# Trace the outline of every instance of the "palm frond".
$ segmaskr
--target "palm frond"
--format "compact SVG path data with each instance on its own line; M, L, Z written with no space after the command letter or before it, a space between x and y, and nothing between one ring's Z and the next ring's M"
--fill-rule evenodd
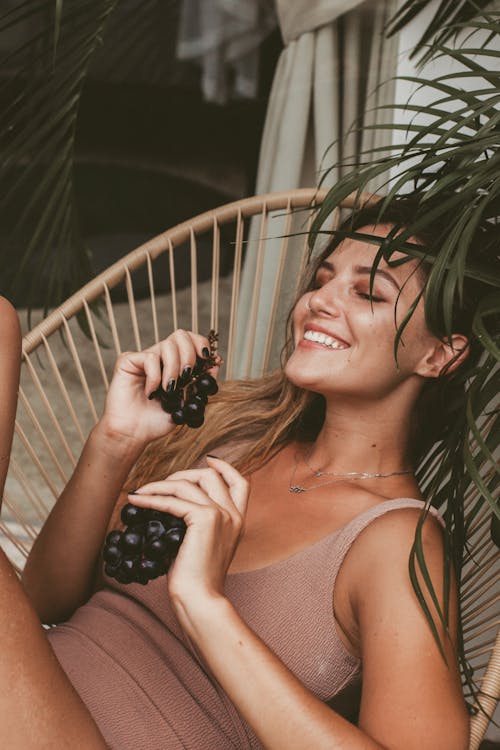
M89 255L80 237L73 199L73 163L77 116L81 93L93 54L101 43L101 34L118 0L74 0L71 4L60 1L24 2L0 19L0 33L6 29L24 31L21 44L8 55L2 66L4 73L0 93L5 103L0 114L0 190L3 196L0 208L4 270L2 277L2 292L28 306L39 297L39 287L43 288L44 308L56 304L90 277Z
M92 273L90 252L81 237L74 195L75 144L82 91L94 68L108 80L124 81L142 69L142 78L151 83L171 77L178 0L160 3L156 0L121 3L117 0L25 0L0 17L0 30L20 39L1 61L0 92L0 188L2 199L0 206L1 248L4 264L1 292L28 309L40 302L40 288L43 292L42 306L45 310L56 305L88 280ZM171 55L165 53L165 43Z
M410 58L418 55L432 42L439 45L448 42L453 35L457 33L458 27L466 27L480 15L488 6L492 4L492 0L441 0L434 14L411 53ZM434 0L406 0L389 21L386 28L387 36L391 36L400 31L421 13L433 4ZM419 62L423 63L433 55L432 44Z

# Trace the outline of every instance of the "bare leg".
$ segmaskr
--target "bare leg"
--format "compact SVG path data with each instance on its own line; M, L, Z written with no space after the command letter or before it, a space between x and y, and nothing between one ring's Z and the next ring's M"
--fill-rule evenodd
M0 549L0 731L3 746L13 750L71 750L81 748L88 750L106 750L106 744L86 707L77 694L58 662L45 636L37 616L5 554Z

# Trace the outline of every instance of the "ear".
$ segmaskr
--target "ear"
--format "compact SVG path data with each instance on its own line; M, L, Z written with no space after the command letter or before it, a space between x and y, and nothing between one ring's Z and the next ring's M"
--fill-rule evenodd
M466 336L459 334L453 334L452 337L445 340L435 339L432 347L421 360L417 368L416 373L424 377L432 377L436 378L445 373L451 373L467 358L469 351L469 342Z

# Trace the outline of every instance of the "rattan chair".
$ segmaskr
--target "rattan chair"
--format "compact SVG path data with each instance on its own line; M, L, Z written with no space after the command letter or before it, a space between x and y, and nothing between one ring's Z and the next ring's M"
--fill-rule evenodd
M288 251L305 255L307 236L289 239L291 221L299 208L303 228L307 229L308 206L322 201L324 195L311 188L286 193L272 194L240 200L205 213L164 232L116 262L40 322L23 338L23 362L16 431L0 529L0 540L17 570L21 569L33 541L48 512L72 472L85 439L100 413L116 355L124 350L145 348L179 327L205 332L212 328L218 330L225 363L220 377L231 378L235 368L236 317L244 251L257 254L254 294L246 328L247 350L245 361L250 362L258 315L268 315L263 370L269 367L278 304L267 310L260 309L258 290L267 237L283 236L277 249L275 238L272 251L279 253L279 267L274 300L278 300ZM469 536L475 556L465 566L462 591L464 631L468 658L481 685L483 709L473 717L470 750L478 749L500 694L500 552L491 542L487 511L478 515ZM245 246L251 218L260 225L259 241Z

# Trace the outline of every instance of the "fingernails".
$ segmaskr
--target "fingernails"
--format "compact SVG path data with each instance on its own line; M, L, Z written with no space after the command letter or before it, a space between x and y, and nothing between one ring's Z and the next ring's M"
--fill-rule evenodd
M168 394L172 393L175 389L176 383L175 379L170 379L167 386L166 393Z
M191 375L192 369L190 366L186 366L182 371L180 378L181 382L186 383L189 379Z
M128 495L135 495L139 494L135 491L132 491L128 492Z
M207 347L203 347L202 351L202 355L204 358L208 358L210 354L210 352L208 348Z

